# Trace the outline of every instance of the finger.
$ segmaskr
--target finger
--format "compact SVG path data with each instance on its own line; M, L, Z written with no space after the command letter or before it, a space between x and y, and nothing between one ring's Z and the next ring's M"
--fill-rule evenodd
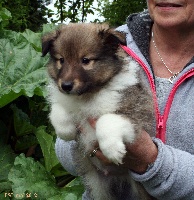
M92 118L90 117L89 116L88 121L91 126L91 127L95 129L96 125L97 118L96 120L96 118Z
M104 156L100 149L96 152L95 156L104 164L107 165L112 165L113 163Z

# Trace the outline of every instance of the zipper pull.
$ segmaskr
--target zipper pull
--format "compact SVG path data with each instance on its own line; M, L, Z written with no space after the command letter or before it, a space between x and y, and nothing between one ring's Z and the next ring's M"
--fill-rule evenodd
M163 116L159 116L158 125L158 129L161 128L163 128Z
M163 116L159 116L158 118L158 122L157 129L158 130L157 133L156 137L160 139L164 142L163 139L162 135L163 123Z

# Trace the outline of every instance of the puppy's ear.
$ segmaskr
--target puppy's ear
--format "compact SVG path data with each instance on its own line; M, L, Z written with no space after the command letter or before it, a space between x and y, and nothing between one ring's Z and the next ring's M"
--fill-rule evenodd
M101 30L99 33L100 36L104 39L104 43L107 45L113 46L112 47L117 49L119 45L119 44L126 45L126 35L124 33L117 31L114 29L109 29L105 30Z
M56 40L60 33L60 32L61 31L57 30L53 32L45 35L45 36L42 37L42 57L43 57L49 52L51 47L52 47L53 42Z

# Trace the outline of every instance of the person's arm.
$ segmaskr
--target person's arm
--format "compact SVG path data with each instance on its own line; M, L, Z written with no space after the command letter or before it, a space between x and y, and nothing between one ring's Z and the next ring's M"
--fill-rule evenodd
M137 181L142 183L144 187L148 192L151 195L155 197L160 200L168 200L166 199L175 200L182 200L180 199L189 200L194 200L194 155L188 153L171 147L162 143L159 139L153 139L154 143L158 146L158 155L152 167L148 171L141 175L137 173L131 172L133 179Z
M76 141L72 140L73 141L65 141L58 137L56 140L55 147L55 151L58 158L60 162L64 168L66 170L71 174L74 176L78 176L78 174L76 170L76 164L73 158L73 149L74 149L76 145ZM87 189L82 195L82 200L91 200L89 191Z
M72 152L73 154L73 148L75 147L76 143L74 140L70 141L65 141L57 137L55 145L55 150L57 157L62 165L65 169L66 170L71 174L75 176L77 176L76 165L75 161L74 163Z

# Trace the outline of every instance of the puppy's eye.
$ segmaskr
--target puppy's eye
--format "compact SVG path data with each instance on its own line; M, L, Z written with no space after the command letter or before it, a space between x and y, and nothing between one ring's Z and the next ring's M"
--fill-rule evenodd
M85 58L83 58L82 61L83 64L89 64L90 60L91 59Z
M62 65L64 62L64 58L60 58L59 60Z

